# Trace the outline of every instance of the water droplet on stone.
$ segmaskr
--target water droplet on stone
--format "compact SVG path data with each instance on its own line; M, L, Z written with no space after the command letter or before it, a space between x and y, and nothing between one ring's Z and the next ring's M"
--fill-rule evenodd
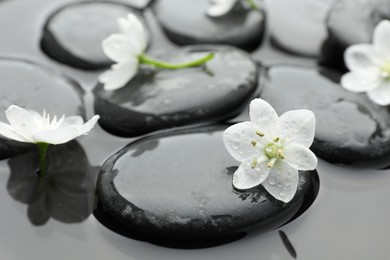
M170 99L166 99L162 102L166 105L167 105L171 103L173 101Z

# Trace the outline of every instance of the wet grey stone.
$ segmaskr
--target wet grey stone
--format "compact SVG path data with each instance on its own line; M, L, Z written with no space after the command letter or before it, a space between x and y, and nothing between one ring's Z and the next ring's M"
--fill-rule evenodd
M137 136L157 130L190 124L215 121L231 117L239 113L249 100L256 89L258 81L258 68L251 58L244 52L238 49L231 47L201 46L194 46L188 48L164 54L157 58L163 60L177 62L193 60L201 57L212 51L216 54L215 58L203 66L177 70L155 70L144 67L139 70L138 75L134 78L123 88L113 91L105 91L100 84L95 89L95 113L101 116L99 123L105 130L116 135L125 136Z
M250 51L256 49L262 41L265 29L265 15L263 11L258 11L239 9L225 16L217 18L212 18L206 15L206 11L209 5L209 0L158 0L154 6L154 10L157 18L164 31L169 39L178 45L201 44L225 44L235 46Z
M272 197L261 186L245 191L236 191L232 185L232 176L239 165L225 149L221 135L228 125L214 126L167 132L144 138L132 143L108 159L102 166L98 181L97 192L101 211L113 218L109 221L116 221L118 232L131 237L143 235L142 239L153 243L167 245L170 240L175 248L185 241L207 241L209 247L221 238L255 231L264 231L276 228L302 213L301 209L312 203L318 192L318 177L316 172L300 172L300 179L297 193L290 203L279 202ZM112 227L112 223L102 223Z
M321 64L344 70L346 69L343 58L344 51L348 46L361 43L371 43L373 31L376 25L382 20L390 18L390 0L341 0L336 2L329 15L327 24L329 36L322 46L322 53L320 59Z
M371 166L388 165L390 156L390 114L388 108L379 106L374 103L363 93L360 94L349 92L340 86L339 81L342 74L338 72L324 69L282 66L276 66L269 69L265 78L261 97L269 102L279 114L295 109L308 109L314 111L316 118L316 130L315 139L311 149L320 157L333 163L356 164Z
M68 4L55 11L47 20L43 30L41 42L41 48L48 56L61 63L77 68L88 70L94 70L108 67L112 62L104 53L101 46L102 41L112 34L119 32L117 21L118 18L125 17L131 12L135 14L144 22L144 20L136 10L122 4L111 2L98 2L81 2Z
M43 68L31 62L17 59L0 58L0 83L1 87L0 96L0 121L8 123L4 111L11 105L17 105L24 108L34 110L41 113L45 110L52 116L54 115L61 116L64 114L68 116L73 115L79 115L84 116L83 94L83 90L73 81L49 70ZM21 152L32 149L36 149L35 145L25 144L10 140L0 136L0 159L9 157Z

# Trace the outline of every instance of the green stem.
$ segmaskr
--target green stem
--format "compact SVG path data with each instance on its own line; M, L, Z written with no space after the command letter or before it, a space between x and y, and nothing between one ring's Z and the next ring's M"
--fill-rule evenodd
M192 67L199 66L214 58L215 54L213 53L209 53L209 54L199 59L194 61L176 64L166 62L153 59L144 54L140 55L139 60L140 63L152 65L160 68L169 69L173 69L171 70L178 69Z
M39 155L39 175L40 179L45 179L46 171L46 157L49 144L47 143L37 143Z
M255 3L255 0L246 0L247 3L251 9L258 11L260 11L260 7Z

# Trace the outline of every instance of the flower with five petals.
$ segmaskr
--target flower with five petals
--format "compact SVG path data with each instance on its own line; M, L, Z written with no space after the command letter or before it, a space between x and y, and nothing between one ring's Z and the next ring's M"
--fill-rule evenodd
M278 200L285 202L289 202L294 196L298 186L299 177L298 170L312 170L316 168L317 164L317 158L309 148L313 142L315 130L315 117L312 111L306 110L294 110L286 112L279 117L273 108L265 101L261 99L254 99L250 105L250 121L235 124L225 130L223 137L224 143L228 151L235 159L241 163L233 177L233 186L240 190L249 189L261 184L270 194Z
M372 44L359 44L348 47L344 54L344 58L346 65L350 71L341 77L341 85L346 89L353 92L367 92L368 97L374 102L380 105L385 106L390 104L390 44L390 21L386 20L383 20L375 27L373 35L373 40Z

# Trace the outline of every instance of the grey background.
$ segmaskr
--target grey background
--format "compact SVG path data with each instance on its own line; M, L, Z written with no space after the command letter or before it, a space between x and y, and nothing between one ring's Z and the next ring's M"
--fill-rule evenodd
M206 249L188 250L181 250L165 248L146 243L125 238L105 228L92 215L83 223L67 225L51 219L47 225L40 227L32 226L27 218L27 206L13 200L7 192L6 187L9 171L6 161L1 161L0 166L0 259L8 260L27 259L110 259L145 260L220 259L231 260L236 259L251 260L267 259L271 260L284 259L292 259L281 241L277 230L261 234L254 232L240 240L226 245ZM320 191L314 204L299 218L280 228L286 233L296 250L299 260L344 259L364 260L369 259L390 259L390 228L388 224L390 217L390 170L364 170L332 165L320 160L318 167L318 172L320 179ZM96 76L101 72L87 73L67 67L49 59L39 50L39 37L46 18L55 9L70 0L13 0L0 3L0 56L7 56L27 58L59 72L69 75L81 83L86 90L91 90L96 82ZM80 142L86 150L92 164L99 165L111 154L132 140L109 136L97 142L98 134L102 135L102 131L98 126L89 136L80 138ZM271 47L268 41L252 55L268 64L287 63L291 64L314 65L316 60L284 53ZM155 50L172 48L172 45L162 38ZM91 104L91 94L87 93L86 103ZM87 111L90 117L93 111Z

